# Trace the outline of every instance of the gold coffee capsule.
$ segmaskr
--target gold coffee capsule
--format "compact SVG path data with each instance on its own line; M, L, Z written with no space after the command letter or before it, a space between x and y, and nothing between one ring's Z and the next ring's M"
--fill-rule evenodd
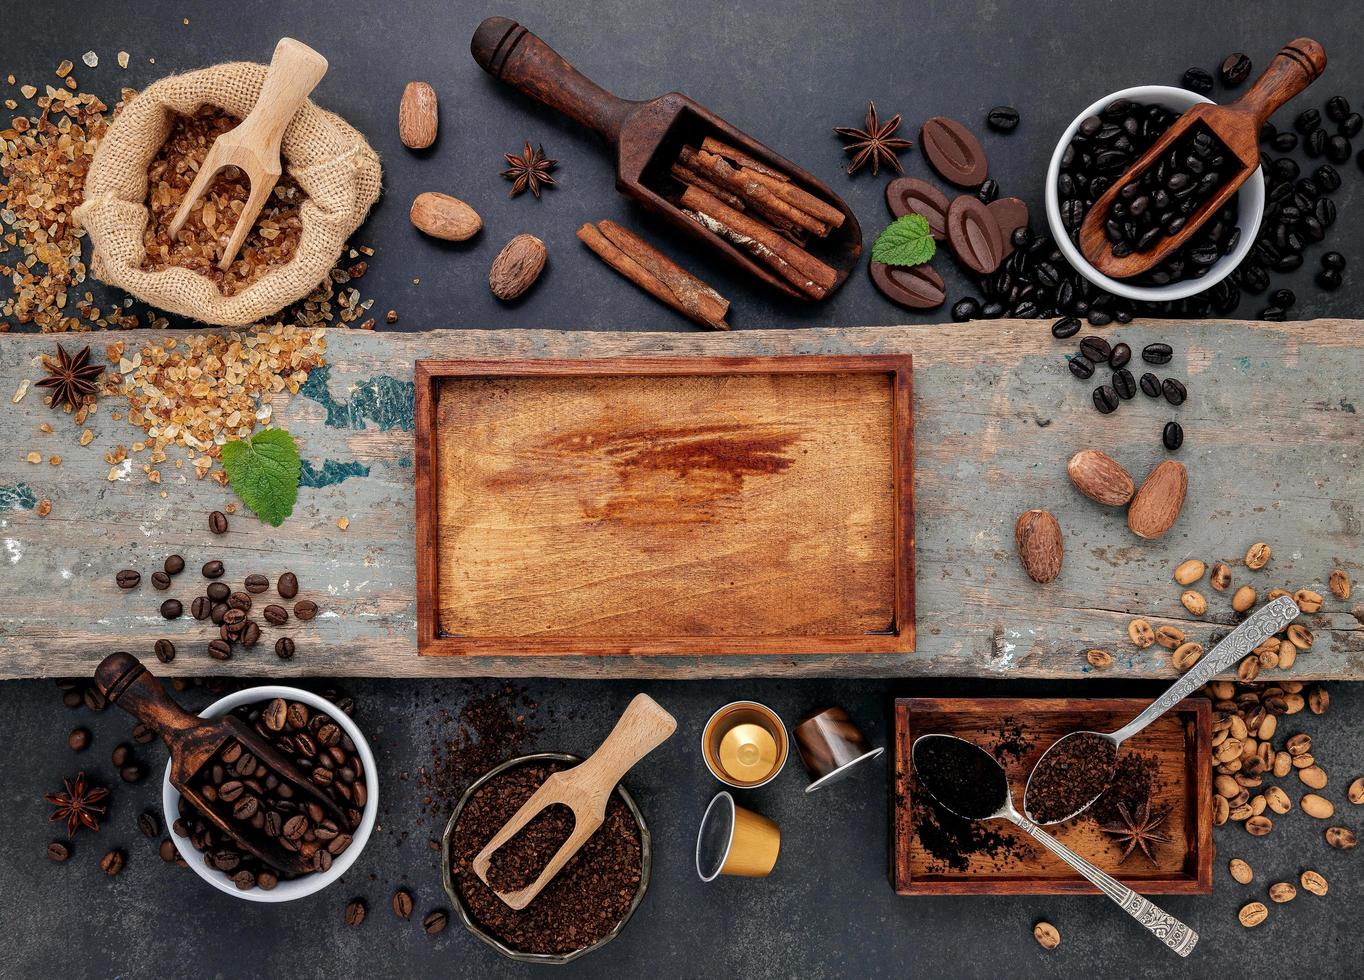
M714 713L703 730L702 749L707 766L717 779L735 788L755 788L768 782L780 772L788 756L788 739L780 718L769 708L756 702L738 701L724 706Z
M780 853L781 837L778 825L766 817L737 806L728 792L722 791L712 800L703 816L697 839L696 864L699 877L707 883L720 875L750 877L766 877L772 870Z

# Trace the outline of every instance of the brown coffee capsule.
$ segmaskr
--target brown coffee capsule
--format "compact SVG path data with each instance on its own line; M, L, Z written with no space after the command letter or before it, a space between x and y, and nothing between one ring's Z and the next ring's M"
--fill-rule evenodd
M891 214L897 219L907 214L919 214L927 219L933 238L944 241L946 233L946 214L949 202L946 196L934 185L921 179L912 177L899 177L888 183L886 189L886 199Z
M976 137L961 123L949 118L938 116L925 120L920 133L921 151L934 169L942 178L959 187L972 188L979 186L988 175L988 161L982 146Z
M1028 225L1029 215L1027 204L1017 197L998 198L987 205L987 209L994 218L1000 229L1002 240L1002 257L1007 258L1014 250L1012 239L1013 232Z
M876 758L884 752L883 747L870 748L860 729L853 723L844 709L836 705L809 714L794 726L793 731L800 756L812 778L806 792L812 792L848 775L856 764Z
M975 273L985 275L992 273L998 268L1003 256L1003 242L1000 228L995 218L983 203L973 196L961 195L954 199L949 206L947 222L948 243L953 253L960 262Z
M944 283L940 275L927 264L912 266L892 266L872 260L869 264L869 270L873 283L885 297L898 305L911 309L931 309L942 305L946 296Z

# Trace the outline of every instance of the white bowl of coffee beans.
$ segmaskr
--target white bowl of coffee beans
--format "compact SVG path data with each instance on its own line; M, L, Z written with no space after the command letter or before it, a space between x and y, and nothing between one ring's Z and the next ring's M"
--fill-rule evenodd
M362 731L340 707L315 694L292 687L270 685L244 689L218 700L201 713L206 718L217 718L234 711L308 775L323 767L329 771L312 782L333 798L353 826L335 827L319 813L308 814L306 805L277 795L267 772L247 756L247 772L229 744L197 773L225 801L224 788L237 800L249 795L258 801L242 830L290 837L290 846L311 857L317 870L294 877L270 868L232 842L193 808L170 783L170 763L164 773L162 794L165 819L176 850L191 869L216 889L244 900L267 903L286 902L316 893L343 875L360 855L370 836L377 818L378 794L375 760Z
M1181 299L1206 291L1232 273L1252 249L1267 199L1262 171L1258 166L1238 191L1234 218L1214 228L1219 220L1215 215L1179 250L1172 267L1169 260L1140 277L1123 280L1107 277L1087 262L1071 238L1088 209L1106 187L1131 165L1167 125L1166 118L1212 100L1186 89L1156 84L1127 88L1101 98L1077 115L1061 136L1052 155L1046 179L1045 206L1051 234L1068 262L1088 281L1110 293L1138 301L1161 302ZM1092 166L1082 166L1072 145L1080 135ZM1100 154L1108 156L1107 166L1097 163ZM1195 257L1190 255L1201 247L1203 251ZM1111 142L1123 140L1115 149Z

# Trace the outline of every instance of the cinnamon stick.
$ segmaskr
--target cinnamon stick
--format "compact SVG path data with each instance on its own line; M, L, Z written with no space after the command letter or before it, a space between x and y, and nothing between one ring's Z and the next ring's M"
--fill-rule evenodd
M742 248L770 267L800 291L816 299L822 298L838 279L835 270L760 222L729 207L712 195L694 186L687 186L679 204L699 223Z
M670 170L671 175L681 183L699 187L715 196L737 210L744 210L745 206L743 201L736 195L726 190L695 170L678 161L672 164Z
M818 236L828 234L829 226L812 215L780 198L765 184L758 180L757 171L748 171L754 176L746 177L743 171L737 170L721 157L706 151L683 147L678 158L682 164L699 172L741 198L769 220L798 227Z
M587 222L577 231L577 237L608 265L657 299L701 325L720 330L731 329L724 319L730 303L708 285L673 262L647 242L629 230L609 220L602 220L596 225Z
M745 176L763 183L774 194L788 203L803 210L824 223L831 229L841 227L845 219L845 214L815 196L786 180L775 178L767 174L742 168L740 172Z
M780 181L786 182L790 180L788 176L745 153L713 137L707 136L702 140L701 149L727 158L740 166L753 170Z

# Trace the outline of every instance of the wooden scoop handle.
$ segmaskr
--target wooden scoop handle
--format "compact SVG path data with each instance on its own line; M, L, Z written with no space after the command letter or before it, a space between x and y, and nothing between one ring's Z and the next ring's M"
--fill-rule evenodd
M294 38L285 37L278 42L257 102L239 128L238 135L258 140L261 147L274 147L276 154L283 135L296 113L328 70L328 63L325 56Z
M642 693L635 696L606 739L586 761L568 772L579 786L591 788L593 797L600 795L603 804L615 786L632 767L673 734L676 728L676 720L653 699Z
M1283 46L1266 69L1250 88L1233 106L1253 115L1257 137L1260 125L1281 106L1300 93L1320 76L1326 66L1327 58L1322 45L1312 38L1299 37Z
M485 19L476 30L471 40L470 49L476 62L489 74L598 133L614 146L617 141L624 118L637 103L621 99L597 85L576 69L540 38L516 22L504 17L493 16Z
M95 680L110 703L115 703L155 730L171 747L176 735L204 726L204 720L186 711L169 696L160 681L147 671L137 658L125 652L118 652L105 657L96 669Z

